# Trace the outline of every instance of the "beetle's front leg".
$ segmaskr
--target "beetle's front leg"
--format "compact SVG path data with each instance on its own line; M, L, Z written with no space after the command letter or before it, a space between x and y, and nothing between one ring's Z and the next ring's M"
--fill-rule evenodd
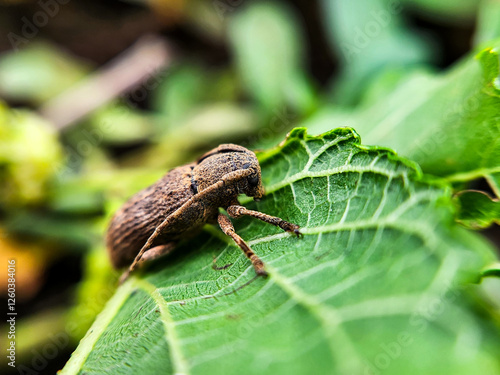
M225 234L231 237L244 253L250 261L251 261L257 275L266 276L268 275L264 268L264 264L262 261L245 242L240 236L236 234L233 225L230 220L227 216L223 214L218 214L218 222L220 227Z
M269 215L256 211L250 210L240 205L231 205L226 210L229 215L234 218L238 218L245 215L250 216L279 227L284 230L288 232L294 232L298 238L301 234L299 230L300 227L297 225L286 221L280 218Z

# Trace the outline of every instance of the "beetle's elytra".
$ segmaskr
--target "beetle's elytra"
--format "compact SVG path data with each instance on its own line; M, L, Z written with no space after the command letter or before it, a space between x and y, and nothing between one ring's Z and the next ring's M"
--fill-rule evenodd
M225 209L229 216L235 218L245 215L251 216L299 235L299 226L261 212L249 210L240 205L237 198L239 194L245 194L256 199L261 198L264 193L261 178L261 171L255 153L241 146L230 144L222 144L199 158L196 162L172 169L157 182L134 195L118 210L111 221L107 233L107 248L114 268L129 267L123 276L122 281L143 262L155 259L170 252L179 240L201 228L206 223L218 223L223 232L234 240L252 263L258 275L267 275L263 263L241 237L235 233L233 225L228 217L219 213L219 207Z

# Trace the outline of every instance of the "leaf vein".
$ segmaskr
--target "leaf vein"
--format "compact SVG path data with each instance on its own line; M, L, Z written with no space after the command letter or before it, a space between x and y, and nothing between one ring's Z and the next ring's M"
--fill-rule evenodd
M177 375L186 375L190 373L188 363L181 349L180 339L177 335L174 321L170 313L167 301L162 296L158 288L143 279L133 278L136 285L149 294L160 310L161 320L164 326L166 340L169 345L174 372Z

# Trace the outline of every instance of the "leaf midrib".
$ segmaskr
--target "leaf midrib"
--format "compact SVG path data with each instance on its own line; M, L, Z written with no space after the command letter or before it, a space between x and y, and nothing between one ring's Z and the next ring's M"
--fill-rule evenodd
M148 294L153 300L160 310L160 317L164 327L165 334L165 338L169 346L172 362L174 374L179 375L186 375L190 374L188 363L182 351L180 341L177 334L174 321L170 313L167 301L163 297L160 292L160 288L158 288L144 279L140 278L134 278L134 283Z

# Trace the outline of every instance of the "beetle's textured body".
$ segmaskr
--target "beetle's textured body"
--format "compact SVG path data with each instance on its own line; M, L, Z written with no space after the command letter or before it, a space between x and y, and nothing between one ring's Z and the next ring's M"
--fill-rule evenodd
M218 222L222 230L234 240L252 262L258 274L265 274L262 262L235 232L231 222L226 216L219 213L219 207L226 209L229 215L235 218L244 215L249 215L278 226L285 230L299 234L298 227L281 219L263 214L256 211L251 211L239 205L237 198L240 193L256 198L261 198L264 192L262 185L260 167L254 153L241 146L229 144L223 144L202 156L197 162L173 169L154 184L133 196L115 215L110 224L107 235L107 245L112 263L115 268L121 268L130 265L129 272L134 270L139 262L156 258L167 253L174 247L176 242L191 232L195 231L205 224Z
M195 164L174 168L153 185L136 194L115 214L108 231L107 244L113 266L118 269L130 265L142 247L160 224L171 214L177 210L195 194L191 188L191 168ZM163 237L164 242L174 241L182 236L184 227L178 232L166 231Z

